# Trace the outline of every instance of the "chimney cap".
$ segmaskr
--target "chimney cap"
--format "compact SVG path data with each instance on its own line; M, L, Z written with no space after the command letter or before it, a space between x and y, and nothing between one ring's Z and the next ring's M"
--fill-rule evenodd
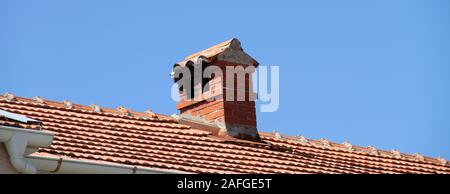
M208 63L209 63L218 59L229 60L236 63L243 64L253 65L257 67L259 63L244 51L239 40L236 38L232 38L209 48L195 53L188 56L182 61L175 64L174 67L179 66L183 67L193 63L194 64L200 59Z

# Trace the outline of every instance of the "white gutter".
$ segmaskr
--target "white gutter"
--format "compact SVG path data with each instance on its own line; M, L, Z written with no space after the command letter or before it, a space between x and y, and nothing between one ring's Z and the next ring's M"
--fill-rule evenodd
M62 173L85 174L180 174L185 172L174 170L167 170L154 168L140 167L135 166L84 160L47 156L34 156L32 155L26 156L41 147L48 147L52 144L54 134L50 132L11 127L0 125L0 143L4 143L10 157L10 161L12 165L18 172L27 174L44 173Z
M0 126L0 142L4 142L7 151L10 157L10 161L12 166L20 173L29 174L36 174L36 167L31 163L25 159L24 155L26 155L29 150L36 149L39 147L49 147L53 139L53 133L42 131L32 130L13 127L4 126Z
M27 160L35 164L37 168L40 172L45 173L77 174L176 174L187 173L179 171L159 169L126 165L111 163L98 162L94 161L80 160L67 158L44 156L28 156Z

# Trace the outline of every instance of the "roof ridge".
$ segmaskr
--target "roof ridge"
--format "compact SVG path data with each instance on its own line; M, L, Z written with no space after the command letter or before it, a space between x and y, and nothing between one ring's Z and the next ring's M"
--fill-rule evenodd
M391 157L397 159L403 159L409 161L413 160L413 161L417 162L417 161L442 165L445 166L450 166L449 162L444 158L440 157L435 157L425 156L419 153L409 154L401 152L395 149L390 151L379 149L375 147L370 145L366 147L355 145L350 144L347 140L342 143L338 143L333 141L330 141L324 138L320 138L319 140L308 138L298 135L292 136L280 134L278 131L274 131L271 133L263 132L259 132L261 136L267 138L267 137L279 140L288 142L289 141L302 144L303 145L309 145L318 148L331 150L336 149L343 150L349 152L364 153L381 157Z
M76 104L69 101L65 100L61 102L52 100L45 99L39 96L36 96L32 98L20 97L8 92L0 96L0 100L4 100L10 102L35 103L40 106L46 106L59 109L85 111L91 111L94 113L105 116L117 116L121 118L132 118L138 120L142 120L146 121L157 120L161 122L177 123L177 121L171 117L163 114L155 113L149 109L149 110L142 112L130 110L122 106L117 107L116 109L105 107L101 107L95 104L89 106L80 104ZM126 114L123 112L126 111Z

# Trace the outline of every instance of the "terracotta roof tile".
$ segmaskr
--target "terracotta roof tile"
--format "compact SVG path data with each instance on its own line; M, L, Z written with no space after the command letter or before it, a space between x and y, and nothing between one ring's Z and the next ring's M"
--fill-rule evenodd
M292 137L269 133L260 133L263 142L259 143L213 136L211 132L195 129L187 125L180 124L171 117L150 112L144 113L132 111L122 107L118 109L112 109L101 107L101 111L95 112L91 107L74 104L68 101L60 102L49 101L41 98L30 99L6 95L0 98L0 109L32 118L42 122L42 126L39 126L0 120L0 125L13 126L55 132L55 137L51 146L47 148L41 148L33 155L53 155L84 160L139 166L193 173L375 173L450 173L450 166L445 159L438 159L426 157L419 155L409 155L352 145L348 143L338 144L324 139L318 140L313 140L302 137Z

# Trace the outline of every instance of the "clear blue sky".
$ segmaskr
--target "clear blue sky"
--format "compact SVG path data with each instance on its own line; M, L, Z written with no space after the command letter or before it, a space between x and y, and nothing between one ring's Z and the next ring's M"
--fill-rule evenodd
M296 1L120 1L1 0L0 5L0 93L11 92L18 96L31 97L38 95L48 99L61 101L67 99L75 103L88 105L95 103L101 106L114 108L121 105L137 111L143 111L150 107L156 112L167 114L178 113L170 96L171 79L168 74L173 64L187 55L233 37L239 38L245 50L263 65L280 65L280 109L275 113L258 113L258 130L270 132L275 130L288 135L301 135L315 139L324 138L341 143L346 139L356 145L372 145L381 149L396 149L406 153L419 152L433 157L442 156L450 160L450 0L420 0L326 1L322 0Z

